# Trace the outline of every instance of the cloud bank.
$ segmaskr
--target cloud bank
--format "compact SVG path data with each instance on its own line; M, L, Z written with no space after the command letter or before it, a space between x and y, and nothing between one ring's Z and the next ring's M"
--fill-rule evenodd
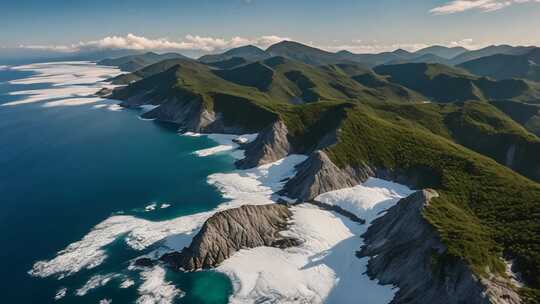
M435 15L442 15L458 13L470 10L478 10L482 12L490 12L499 10L515 4L528 3L540 3L540 0L453 0L441 6L431 9L430 12Z
M142 50L198 51L211 52L223 50L250 44L265 48L273 44L290 38L273 35L269 35L252 38L241 37L237 36L229 39L210 37L206 37L195 35L186 35L183 39L177 40L172 40L165 38L152 39L130 33L124 36L108 36L98 40L82 42L70 45L20 45L21 48L67 52L90 51L94 50L109 49Z
M431 43L400 43L388 44L380 43L377 41L371 41L353 40L349 43L339 43L335 45L323 46L312 45L312 46L319 47L328 51L335 52L345 50L355 53L374 53L389 52L398 49L403 49L412 52L434 45L439 45L449 47L463 47L472 50L481 48L486 45L478 44L472 39L468 38L455 41L442 41Z

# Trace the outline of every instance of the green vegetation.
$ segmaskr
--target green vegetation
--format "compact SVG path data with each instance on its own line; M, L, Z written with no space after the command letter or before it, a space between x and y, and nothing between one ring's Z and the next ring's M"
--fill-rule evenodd
M511 99L515 101L528 102L538 102L540 99L540 84L517 79L513 79L497 81L486 78L475 76L462 69L439 64L415 63L408 64L388 65L376 67L374 70L377 74L387 76L389 81L396 83L418 92L437 102L450 102L474 100L486 100Z
M536 105L521 103L510 101L491 101L490 103L495 106L507 115L520 124L533 134L540 136L540 106Z
M513 258L524 279L534 288L540 288L540 191L540 185L487 158L430 131L423 127L413 127L418 123L407 119L399 120L390 120L381 115L368 104L358 104L347 110L346 118L341 125L338 143L327 151L339 166L369 164L378 168L400 172L408 176L417 176L419 188L430 187L438 190L441 195L425 210L425 217L437 230L441 238L448 248L448 254L465 260L478 275L485 275L489 272L504 273L504 266L499 258L503 256Z

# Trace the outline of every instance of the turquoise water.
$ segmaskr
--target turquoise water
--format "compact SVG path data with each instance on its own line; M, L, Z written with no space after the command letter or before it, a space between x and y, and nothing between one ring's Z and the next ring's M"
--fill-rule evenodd
M234 162L229 156L223 155L201 158L191 155L193 151L213 146L213 142L203 137L186 137L177 135L173 126L137 119L138 112L134 110L113 111L93 108L89 105L44 108L38 102L10 107L0 107L0 234L2 270L1 282L3 303L53 303L55 294L62 285L68 288L68 295L55 303L95 303L104 298L112 299L114 303L134 302L138 296L137 290L138 280L133 288L119 289L116 283L91 291L85 296L75 296L72 291L81 287L93 274L119 272L126 270L128 259L142 255L119 241L107 246L109 258L96 269L83 271L61 280L54 277L42 279L32 277L27 273L36 261L53 258L58 251L83 237L98 223L119 212L155 221L164 220L211 209L225 201L215 189L206 183L207 176L212 173L231 171ZM188 274L169 272L166 278L186 294L177 303L226 303L232 288L229 280L222 274L210 272ZM26 97L5 95L12 91L46 88L48 84L26 85L10 85L5 81L32 76L30 72L0 70L0 104L21 99ZM140 211L152 202L169 203L171 207L150 212Z

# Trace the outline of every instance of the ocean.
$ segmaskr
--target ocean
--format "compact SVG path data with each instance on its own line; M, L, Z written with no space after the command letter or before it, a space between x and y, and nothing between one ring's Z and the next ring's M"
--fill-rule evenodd
M116 303L127 303L175 296L176 303L225 303L232 291L231 281L224 275L216 272L177 273L157 268L150 271L128 269L130 260L163 245L158 242L137 251L120 239L105 245L106 259L98 266L69 273L62 269L32 276L29 272L37 261L53 259L59 251L82 239L98 224L110 218L121 217L152 223L158 223L212 209L225 201L216 188L208 184L207 179L212 173L232 171L234 158L224 153L201 158L191 152L215 146L215 142L205 137L179 136L174 126L138 119L139 110L118 109L113 102L90 96L99 81L117 73L115 69L95 66L88 63L55 63L13 69L0 67L0 244L0 259L3 263L0 280L2 303ZM157 285L168 283L167 289Z

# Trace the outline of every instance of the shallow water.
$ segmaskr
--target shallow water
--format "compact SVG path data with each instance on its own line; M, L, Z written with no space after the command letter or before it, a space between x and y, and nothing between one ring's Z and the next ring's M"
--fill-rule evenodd
M112 101L100 100L89 104L45 106L46 101L8 106L1 105L26 100L30 95L8 95L16 91L52 89L51 83L11 84L7 81L32 77L32 71L0 70L0 241L2 245L0 257L3 262L1 282L3 303L52 303L58 290L63 287L67 288L66 296L57 303L96 303L103 299L112 299L113 303L134 302L139 296L138 288L142 282L127 269L129 260L151 250L154 246L142 251L136 251L121 241L111 243L106 247L107 259L103 264L91 270L84 270L58 281L57 276L45 278L34 278L27 273L36 261L53 258L58 251L83 237L97 224L115 214L123 214L153 221L165 220L212 209L224 201L216 189L207 183L207 176L213 173L230 171L233 167L233 159L225 154L201 158L191 152L216 145L205 137L179 137L171 126L136 119L138 112L134 110L111 111ZM187 294L177 301L183 303L226 303L232 288L229 280L222 274L211 272L188 274L167 272L165 280L173 282L177 289ZM113 278L103 287L89 291L85 296L76 296L76 290L82 287L93 275L119 273L134 280L134 286L123 289L118 286L125 278ZM155 203L157 208L144 208ZM98 108L95 104L105 104Z

